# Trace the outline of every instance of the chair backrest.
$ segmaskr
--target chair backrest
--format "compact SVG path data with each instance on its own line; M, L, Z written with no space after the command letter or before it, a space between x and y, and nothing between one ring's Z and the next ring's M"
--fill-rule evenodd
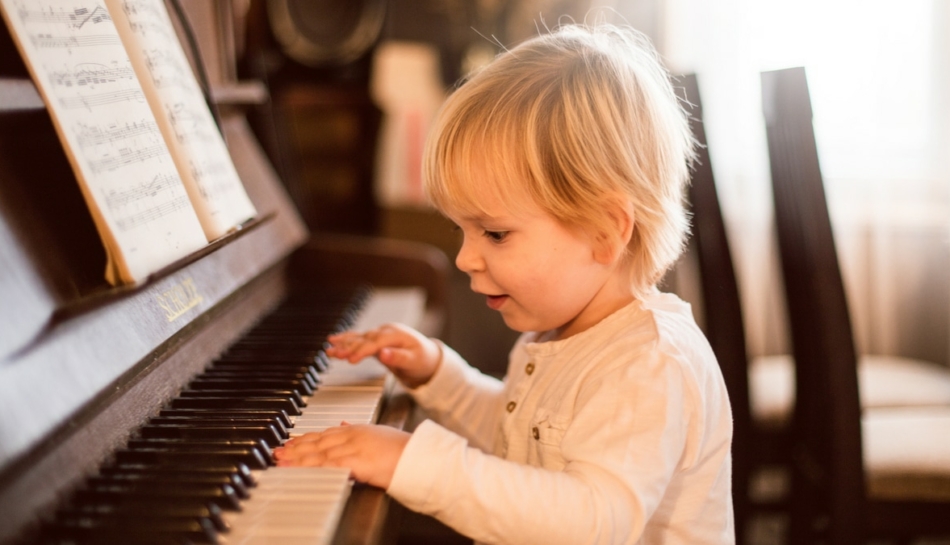
M749 509L749 482L752 465L752 421L749 398L748 363L740 298L730 249L708 151L697 78L693 73L678 78L686 99L684 105L689 113L692 132L698 144L696 160L693 164L689 194L693 225L692 236L697 252L700 272L706 335L721 367L729 394L733 413L734 430L733 439L733 481L736 524L741 539Z
M839 267L814 136L811 103L803 67L761 73L761 78L778 241L794 357L796 364L796 402L794 415L791 543L860 543L866 510L856 355L846 296Z

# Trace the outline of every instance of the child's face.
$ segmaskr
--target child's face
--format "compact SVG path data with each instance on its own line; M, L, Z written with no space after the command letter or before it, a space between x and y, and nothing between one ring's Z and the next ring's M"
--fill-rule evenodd
M448 214L463 232L463 243L456 260L457 267L471 277L471 290L486 296L487 306L500 312L507 326L517 331L554 331L557 338L565 338L586 329L631 300L629 281L622 277L619 265L613 262L603 263L595 257L595 249L589 237L565 226L533 204L516 213L497 204L483 207L488 213L476 217Z

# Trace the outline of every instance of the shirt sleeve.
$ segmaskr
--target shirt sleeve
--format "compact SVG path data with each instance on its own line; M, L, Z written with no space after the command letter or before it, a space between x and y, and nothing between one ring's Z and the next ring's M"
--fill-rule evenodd
M520 464L489 455L469 446L464 439L430 421L418 426L399 461L388 493L409 508L433 516L476 541L491 543L533 544L637 543L643 535L646 523L655 512L676 472L688 464L687 434L695 422L687 378L676 364L669 366L662 355L591 378L579 394L573 417L556 445L566 462L561 471Z
M493 440L501 413L504 385L502 381L484 374L472 367L456 352L439 341L442 348L442 362L435 374L427 383L417 388L407 390L414 399L426 412L428 416L449 430L468 439L471 444L487 452L491 450Z

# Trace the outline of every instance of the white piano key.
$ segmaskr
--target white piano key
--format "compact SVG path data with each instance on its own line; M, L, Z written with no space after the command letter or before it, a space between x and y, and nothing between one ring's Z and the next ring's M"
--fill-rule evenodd
M222 544L230 545L325 545L331 542L352 486L347 468L297 468L277 467L254 472L259 485L251 490L251 497L242 504L242 511L225 515L232 529L221 537ZM388 370L373 357L355 364L331 358L327 372L321 373L321 381L316 392L308 399L302 415L293 418L294 426L290 431L292 436L338 426L343 419L350 424L376 422L387 385ZM405 289L375 290L353 326L353 330L367 330L389 322L401 322L414 326L420 323L424 310L425 292L417 288Z
M274 537L266 536L259 537L255 536L242 536L241 540L229 539L228 536L222 536L221 542L225 545L274 545ZM321 545L330 541L323 536L316 537L281 537L279 541L280 545Z
M378 409L378 404L373 405L355 406L341 406L315 407L311 410L302 412L303 414L294 419L294 423L304 423L316 419L342 417L349 415L371 415Z
M294 433L303 433L303 430L308 430L317 427L332 427L341 426L343 422L351 424L355 424L368 423L371 414L353 414L351 415L345 415L338 417L315 418L300 422L293 429Z
M363 330L374 328L386 323L397 322L415 326L422 321L425 306L426 294L424 289L418 287L408 288L403 287L399 288L375 288L370 300L358 317L352 329Z
M298 543L310 545L322 545L329 542L335 530L350 490L349 470L342 468L297 468L277 467L261 472L257 487L253 489L250 499L243 503L241 512L228 514L226 519L232 528L222 537L228 545L252 545L256 543L272 543L279 538L282 545L289 543Z
M316 408L338 406L352 407L365 406L372 406L379 403L383 388L366 391L367 390L334 390L327 388L326 389L320 388L310 398L308 405L313 404Z

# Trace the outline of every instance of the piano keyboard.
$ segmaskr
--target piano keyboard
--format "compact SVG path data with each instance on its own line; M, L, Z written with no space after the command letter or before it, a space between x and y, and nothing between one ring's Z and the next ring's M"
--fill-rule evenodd
M53 544L107 543L150 544L215 543L226 545L254 545L279 542L283 545L330 544L351 489L347 470L334 468L287 468L274 466L270 450L293 436L338 425L343 421L368 424L377 420L388 384L386 368L371 358L356 365L326 358L322 346L327 334L349 328L367 329L388 321L418 322L424 294L412 289L330 294L324 292L294 293L199 375L157 415L139 429L99 472L86 480L43 527L41 542Z

